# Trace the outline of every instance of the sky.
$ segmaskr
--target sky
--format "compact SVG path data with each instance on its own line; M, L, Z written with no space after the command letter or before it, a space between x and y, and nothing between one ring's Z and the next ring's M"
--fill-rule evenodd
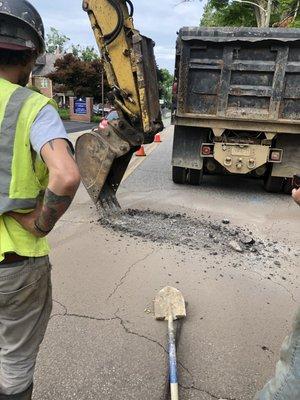
M173 72L174 64L176 33L182 26L198 26L203 10L205 2L196 0L182 4L178 4L181 0L133 0L135 7L134 22L136 27L143 34L153 39L156 44L155 50L156 54L157 62L160 68L166 68ZM82 9L82 0L53 0L49 1L41 0L30 0L40 13L44 21L46 33L50 27L54 27L71 39L70 43L75 44L96 46L94 38L87 15Z

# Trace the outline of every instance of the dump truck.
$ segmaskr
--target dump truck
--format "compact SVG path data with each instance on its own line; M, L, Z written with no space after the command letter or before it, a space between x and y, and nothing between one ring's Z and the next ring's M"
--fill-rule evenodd
M252 28L224 29L182 28L179 34L177 43L173 107L173 121L175 125L173 152L173 180L177 183L199 184L206 173L218 173L241 174L264 178L267 191L290 191L292 175L300 170L300 41L299 29L258 29ZM84 185L95 204L107 210L119 208L116 193L133 154L144 144L153 142L155 135L163 129L159 98L156 63L154 53L154 42L141 34L135 27L133 21L134 6L131 0L83 0L83 8L89 18L98 45L110 88L109 99L120 117L80 137L76 144L76 157Z
M175 80L173 91L173 112L172 116L175 127L172 162L173 168L173 181L178 184L189 183L196 186L201 183L205 174L218 174L245 175L263 179L266 190L273 192L291 192L293 175L300 169L300 38L299 29L261 28L220 28L184 27L179 31L176 50Z

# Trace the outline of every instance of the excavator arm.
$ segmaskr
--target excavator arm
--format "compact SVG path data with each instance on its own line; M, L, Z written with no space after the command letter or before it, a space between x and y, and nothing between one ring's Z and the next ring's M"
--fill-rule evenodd
M163 129L159 101L159 96L154 49L154 41L140 34L134 27L133 20L134 6L130 0L83 0L83 9L88 14L95 37L99 48L103 65L111 91L108 96L110 101L117 110L119 118L109 123L105 129L100 128L80 137L76 144L76 158L81 174L83 182L94 203L105 209L113 209L119 206L116 197L116 193L133 154L143 143L151 143L154 139L155 134Z

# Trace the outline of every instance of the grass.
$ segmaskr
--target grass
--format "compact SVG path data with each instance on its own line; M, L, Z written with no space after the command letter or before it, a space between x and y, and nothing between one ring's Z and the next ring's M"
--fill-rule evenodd
M69 109L61 108L59 108L58 111L61 119L64 120L69 120L70 118L70 114ZM102 117L94 115L93 115L91 119L91 122L96 123L100 123Z
M70 116L70 113L68 109L60 108L59 107L58 111L61 119L64 120L69 120Z
M91 122L94 123L100 123L102 119L102 117L94 115L93 115L91 119Z

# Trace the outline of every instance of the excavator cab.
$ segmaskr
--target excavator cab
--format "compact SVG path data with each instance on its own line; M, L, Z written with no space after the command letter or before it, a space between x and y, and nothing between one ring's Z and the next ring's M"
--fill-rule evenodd
M83 183L95 204L106 210L113 210L119 208L116 193L133 154L144 144L153 142L155 135L163 129L159 100L159 93L157 77L157 67L154 54L154 41L142 35L134 28L133 21L134 6L130 0L84 0L83 9L88 14L91 24L100 52L102 61L110 88L109 99L117 111L119 118L108 121L107 126L101 126L89 133L83 135L77 140L75 152Z

